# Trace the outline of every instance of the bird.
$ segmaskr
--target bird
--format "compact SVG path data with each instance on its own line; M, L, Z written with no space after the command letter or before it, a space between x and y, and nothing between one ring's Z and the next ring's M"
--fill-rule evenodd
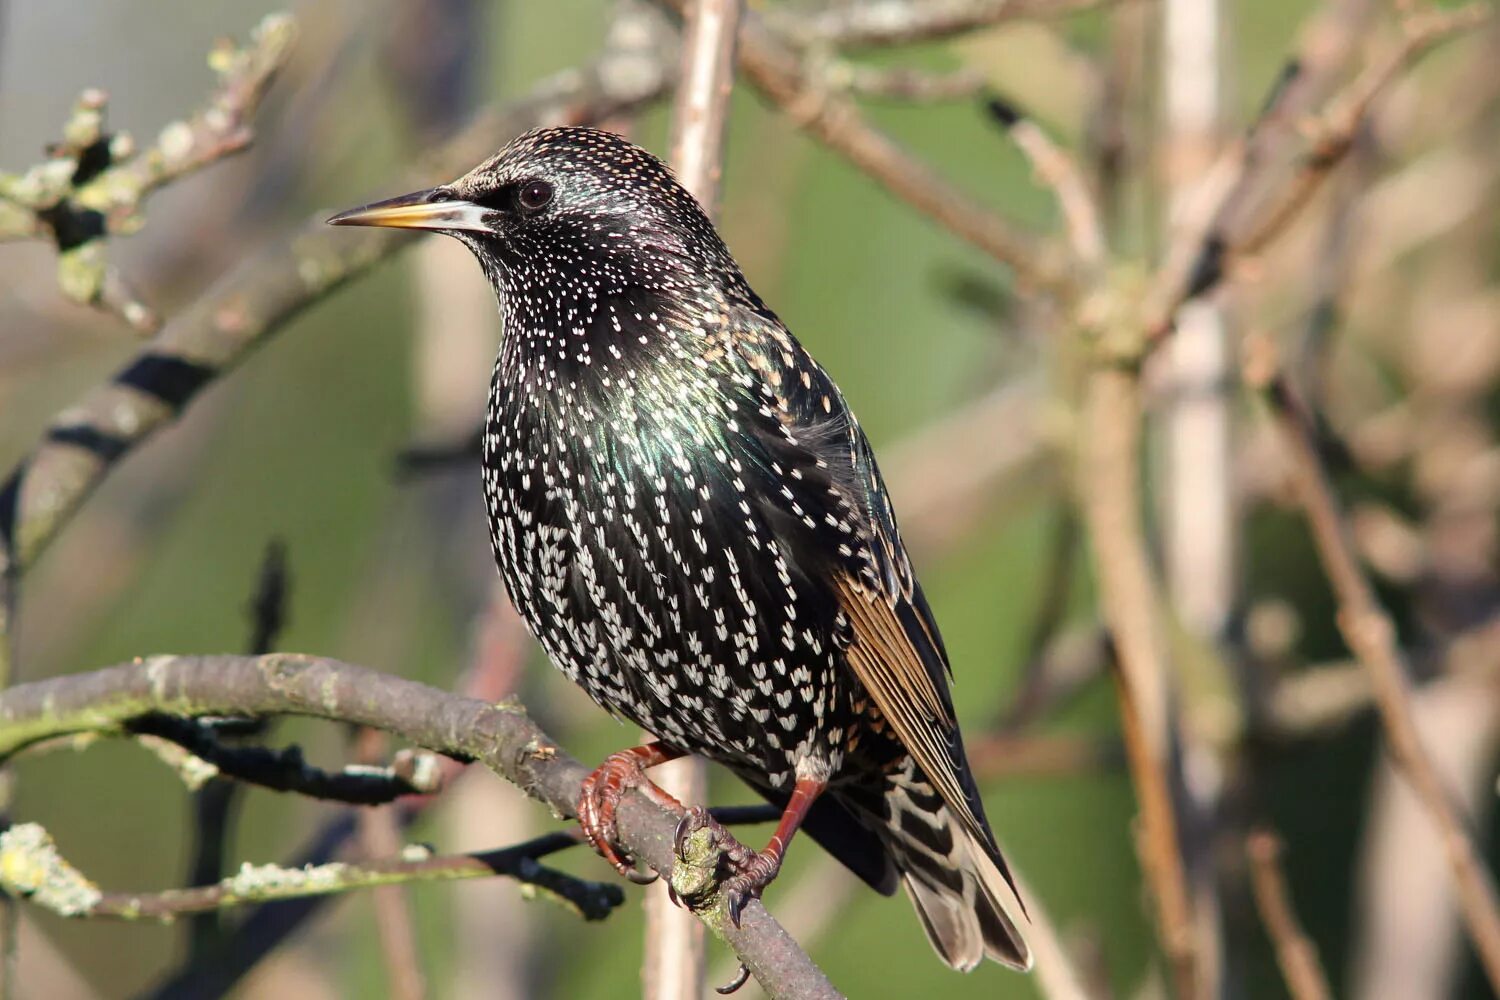
M725 851L729 871L717 889L732 918L774 878L799 828L882 895L904 886L940 959L966 972L986 958L1025 971L1032 956L1011 912L1027 912L985 814L955 716L948 654L908 557L871 445L834 381L755 292L703 208L661 159L617 134L580 126L530 130L453 182L342 212L330 223L429 230L456 238L471 250L497 295L502 327L482 435L482 477L493 553L509 596L553 664L609 712L650 732L655 740L611 755L585 780L577 813L587 839L624 875L632 871L613 821L618 798L631 787L684 816L677 842L705 827ZM741 844L699 803L687 809L646 777L647 768L689 754L725 765L782 811L775 833L760 852Z

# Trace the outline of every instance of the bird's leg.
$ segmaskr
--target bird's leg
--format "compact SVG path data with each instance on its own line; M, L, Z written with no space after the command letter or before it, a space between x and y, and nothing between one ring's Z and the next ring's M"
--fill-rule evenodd
M647 798L666 809L677 812L684 810L682 804L647 778L644 773L646 769L684 756L682 751L654 742L613 753L584 780L577 810L582 831L597 852L623 876L644 884L654 880L654 875L643 879L617 848L618 835L615 814L621 796L631 788L639 789Z
M826 789L826 781L806 777L798 779L776 829L764 850L757 852L741 843L703 806L694 806L677 826L675 840L678 856L686 858L686 839L700 828L709 830L717 846L721 849L732 872L719 886L732 921L738 927L741 910L748 899L758 897L762 890L777 876L789 844L816 799Z

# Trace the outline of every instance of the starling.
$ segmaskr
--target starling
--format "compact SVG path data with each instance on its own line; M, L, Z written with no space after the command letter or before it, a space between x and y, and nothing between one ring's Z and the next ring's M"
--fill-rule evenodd
M615 835L613 809L628 786L679 812L683 807L644 777L644 768L692 753L720 762L785 811L765 851L747 849L695 806L678 833L709 826L725 847L732 872L721 885L733 916L774 877L799 826L873 888L887 895L903 884L936 951L949 966L969 970L985 957L1025 970L1031 957L1002 900L1021 902L990 828L963 748L948 688L950 665L933 616L913 573L870 445L833 381L754 292L702 208L656 157L612 133L582 128L550 128L529 132L455 182L341 213L330 222L435 230L455 237L471 249L495 289L504 324L483 433L483 482L494 554L511 599L554 663L603 707L655 734L658 741L611 755L585 784L578 816L595 849L628 875Z

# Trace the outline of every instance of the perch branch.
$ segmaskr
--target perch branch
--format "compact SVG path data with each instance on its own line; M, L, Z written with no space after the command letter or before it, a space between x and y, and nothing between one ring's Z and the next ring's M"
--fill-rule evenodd
M108 236L134 234L144 225L144 202L156 189L244 149L253 137L250 123L270 83L288 59L296 34L295 22L284 14L266 16L244 48L222 39L209 55L209 64L220 79L206 107L191 118L166 125L153 145L139 152L129 134L105 132L108 97L100 90L85 90L62 129L63 138L48 149L48 159L20 174L0 174L0 240L48 238L58 247L58 286L69 299L110 311L141 332L151 333L160 325L154 312L141 302L107 258L104 245Z
M572 817L587 769L559 748L515 702L490 704L329 659L289 654L262 656L159 656L93 672L20 685L0 694L0 762L34 742L76 732L123 732L132 721L155 712L188 718L219 715L304 715L375 728L448 757L481 762L563 816ZM835 998L839 993L757 899L747 906L737 927L729 919L722 900L711 895L699 918L734 951L773 998ZM717 849L695 843L687 861L675 859L674 832L678 818L633 791L623 799L618 813L621 842L635 858L683 886L694 875L710 881L719 862Z

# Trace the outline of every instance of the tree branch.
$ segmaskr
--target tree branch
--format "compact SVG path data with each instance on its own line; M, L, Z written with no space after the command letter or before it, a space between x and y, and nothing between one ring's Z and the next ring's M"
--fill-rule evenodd
M1049 19L1090 10L1119 0L919 0L880 0L854 5L831 5L812 14L793 14L779 7L769 8L773 25L800 44L820 44L833 47L888 46L941 39L1012 21Z
M739 66L753 84L799 126L884 186L888 191L953 233L1006 265L1023 285L1058 297L1070 292L1071 280L1058 260L1035 234L1023 230L953 187L893 139L867 122L854 102L823 85L807 60L791 45L754 15L747 14L742 20L739 38ZM689 0L662 0L680 15L687 9Z
M560 902L586 920L602 920L625 901L620 886L584 880L541 865L538 859L577 842L566 833L554 834L508 848L479 853L442 856L433 855L419 847L409 847L397 858L354 863L334 862L297 868L244 864L237 874L206 886L149 893L103 892L61 856L48 832L37 824L26 822L0 833L0 886L64 917L170 922L186 915L210 912L242 904L334 894L357 889L413 882L436 882L505 875L520 881L533 892Z
M1453 9L1432 8L1405 14L1401 20L1402 42L1373 62L1344 90L1329 101L1322 113L1299 131L1272 128L1297 110L1297 100L1316 88L1298 85L1309 72L1299 60L1292 60L1244 141L1212 172L1218 191L1197 214L1204 222L1186 229L1173 246L1146 301L1144 328L1151 342L1157 342L1171 332L1177 312L1186 302L1218 288L1237 261L1261 251L1295 219L1351 147L1374 102L1396 76L1441 42L1476 27L1495 16L1491 4L1477 2ZM1277 149L1297 143L1299 135L1309 136L1289 178L1268 185L1266 169L1278 164ZM1309 45L1327 44L1309 32ZM1326 58L1316 65L1330 71Z
M1344 514L1320 459L1312 426L1284 378L1272 376L1266 396L1293 461L1295 485L1321 562L1339 604L1337 624L1348 646L1368 672L1393 759L1436 826L1455 885L1460 910L1491 987L1500 993L1500 898L1480 852L1421 739L1412 708L1409 669L1396 642L1396 627L1378 600L1359 563Z
M157 656L93 672L20 685L0 694L0 762L37 741L76 732L121 733L135 720L152 713L189 717L230 714L311 716L381 729L404 740L448 756L481 762L563 816L572 817L587 768L561 750L514 701L490 704L334 660L293 654L261 656ZM839 993L756 899L746 906L738 927L729 920L721 899L711 893L699 915L712 932L731 947L773 998L835 998ZM692 852L689 863L675 860L674 833L678 818L633 791L622 800L618 815L622 844L641 862L678 882L695 875L711 879L718 863L717 850Z
M49 238L58 248L58 284L67 298L110 311L141 332L151 333L160 325L155 314L136 297L105 255L107 237L137 232L142 226L144 202L157 188L246 148L252 139L250 122L274 76L285 65L296 36L295 22L285 14L269 15L254 29L250 43L242 48L222 39L208 59L220 81L206 108L190 118L166 125L153 145L139 153L129 134L105 132L108 96L93 88L82 93L62 131L63 139L49 147L47 160L19 175L0 174L0 241Z
M1318 958L1316 948L1303 931L1297 919L1279 862L1282 846L1278 836L1268 829L1258 829L1251 832L1246 842L1246 852L1250 864L1251 884L1257 907L1274 948L1289 991L1294 1000L1328 1000L1332 995Z
M329 231L320 216L293 234L274 241L232 271L194 305L173 320L110 381L91 390L51 422L42 439L0 486L0 687L7 679L6 637L12 630L18 579L117 463L159 430L173 423L204 388L232 370L304 309L410 243L385 229ZM541 124L584 124L638 108L660 97L671 77L653 39L625 31L590 68L565 72L538 85L529 96L498 115L489 115L459 137L438 149L419 183L450 177L492 151L498 140Z
M312 798L361 805L381 805L410 794L434 794L442 789L442 770L431 755L407 752L397 755L389 767L353 765L332 773L307 764L297 746L278 750L255 746L235 747L223 745L210 727L196 721L163 714L147 714L131 721L126 728L129 733L163 739L185 750L214 773L271 790L296 793Z

